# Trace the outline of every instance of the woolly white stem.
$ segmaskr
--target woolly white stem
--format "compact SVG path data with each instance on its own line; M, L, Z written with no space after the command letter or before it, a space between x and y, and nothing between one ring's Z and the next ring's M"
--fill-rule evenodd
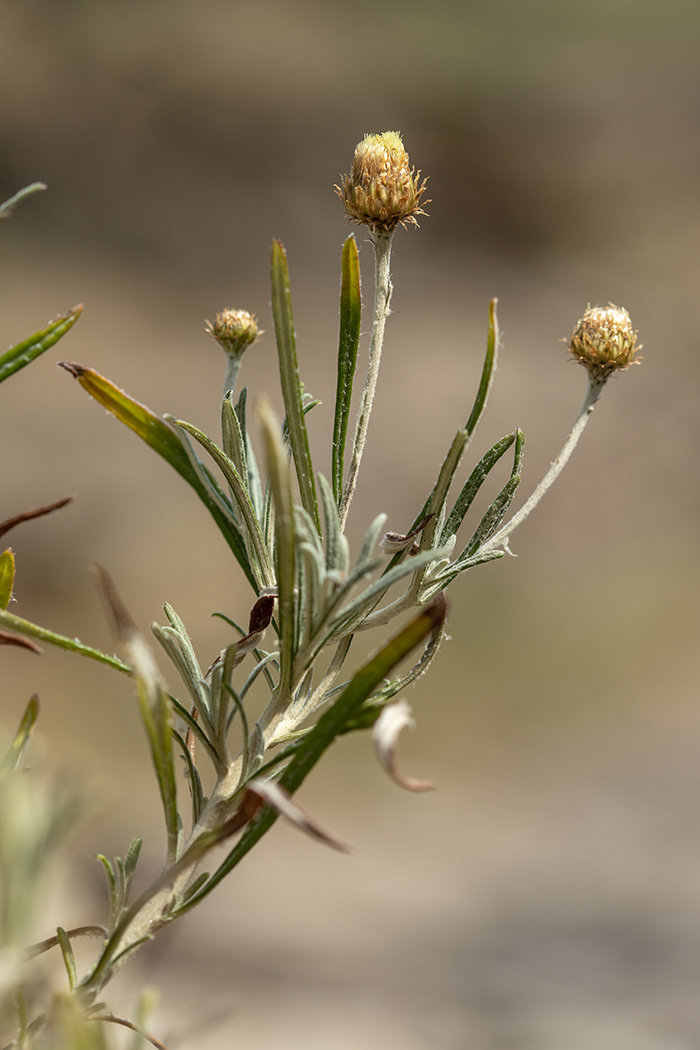
M380 365L386 319L389 315L392 290L390 278L390 260L393 235L393 231L378 231L372 235L375 253L375 286L374 315L366 377L356 423L352 457L339 514L340 530L343 531L356 486L360 466L364 450Z
M602 390L605 381L590 377L587 393L574 426L560 453L541 482L523 506L511 519L484 544L479 549L479 553L489 551L505 544L510 535L531 513L557 478L567 463L583 432Z

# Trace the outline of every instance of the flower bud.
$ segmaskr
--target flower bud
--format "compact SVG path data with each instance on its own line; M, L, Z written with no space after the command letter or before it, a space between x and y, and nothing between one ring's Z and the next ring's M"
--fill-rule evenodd
M227 309L217 315L214 323L206 321L206 329L220 345L229 356L240 356L256 339L260 333L255 316L244 310Z
M356 148L350 175L342 177L342 187L335 187L350 219L369 226L373 233L393 230L397 224L417 223L415 216L426 214L420 206L426 180L420 183L420 173L411 168L400 134L395 131L381 134L368 134Z
M627 311L610 303L607 308L589 306L577 324L571 339L570 351L577 360L586 367L591 378L603 382L613 371L626 369L630 364L634 363L636 354L641 347L636 345L637 333L633 330L630 317Z

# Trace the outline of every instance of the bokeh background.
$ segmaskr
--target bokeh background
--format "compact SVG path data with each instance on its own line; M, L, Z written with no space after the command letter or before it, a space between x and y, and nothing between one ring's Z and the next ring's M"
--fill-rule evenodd
M355 539L380 509L403 531L419 508L456 426L465 421L481 365L489 297L499 296L504 345L495 390L472 448L476 456L516 424L526 430L525 494L554 459L584 396L585 374L566 359L563 343L588 302L626 306L645 345L643 364L610 383L564 476L511 544L516 557L478 568L452 588L451 635L430 676L410 692L419 730L401 750L405 769L440 782L435 794L405 797L377 768L365 736L342 741L303 791L304 802L358 849L352 857L335 856L279 826L214 899L149 949L115 982L111 1002L126 1012L143 981L163 988L154 1028L170 1047L302 1050L688 1050L700 1041L700 662L698 651L700 480L698 476L700 213L700 8L694 0L456 0L324 3L319 0L5 0L0 5L0 200L40 178L50 191L26 202L0 230L0 339L9 346L78 301L87 304L81 321L57 347L1 388L2 517L74 493L74 505L11 534L18 562L15 612L104 648L113 646L86 566L107 565L139 623L161 618L165 599L179 609L206 662L228 638L215 609L245 619L250 597L206 511L163 463L88 398L54 362L65 358L95 367L141 400L216 433L222 360L203 323L226 305L254 310L268 333L244 364L249 389L277 395L268 285L269 241L280 236L289 253L301 370L307 387L324 401L309 421L322 470L332 418L340 248L347 229L332 187L364 132L397 128L429 183L429 218L395 238L393 309L368 453L350 531ZM145 869L159 865L159 811L128 683L78 658L47 650L41 658L5 647L1 652L3 721L13 724L32 691L41 693L43 753L83 784L97 811L80 836L50 925L102 921L105 896L92 852L123 852L134 833L149 836ZM371 246L360 243L367 305L371 286Z

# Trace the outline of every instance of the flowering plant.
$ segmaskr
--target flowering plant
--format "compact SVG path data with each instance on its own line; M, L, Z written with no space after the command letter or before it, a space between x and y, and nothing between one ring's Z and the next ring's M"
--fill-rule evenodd
M387 531L384 512L371 521L357 555L351 556L345 530L366 445L391 298L390 261L395 230L423 215L425 184L412 168L398 133L367 136L357 148L351 172L336 189L350 219L367 227L375 252L374 306L367 367L352 440L348 436L361 328L360 270L356 240L350 235L343 245L337 385L328 479L313 467L306 419L317 403L299 379L287 255L279 241L271 249L272 311L285 416L280 425L267 399L258 398L254 414L262 436L264 470L250 436L248 389L236 390L241 363L259 335L256 319L244 310L223 310L207 328L227 356L219 444L190 422L156 414L92 369L72 362L61 363L83 388L165 459L204 502L254 593L247 628L228 618L232 640L214 659L201 660L177 611L165 604L166 623L150 628L181 682L172 692L161 675L152 648L134 622L105 569L95 570L123 654L121 659L27 621L8 611L15 567L9 550L0 557L0 629L26 645L53 644L98 661L133 679L162 804L166 838L164 865L157 877L132 895L141 841L135 838L123 859L101 857L111 898L106 924L65 930L22 952L11 923L4 928L5 945L15 962L59 946L70 986L41 1012L19 968L5 988L4 1018L15 1047L102 1046L105 1021L133 1027L156 1046L162 1045L138 1023L113 1016L99 998L106 985L141 945L207 897L281 816L320 841L343 851L347 846L295 801L294 793L340 734L371 728L378 759L399 785L418 792L433 786L399 772L396 755L399 734L411 721L410 707L396 696L429 668L443 638L447 608L444 591L461 573L505 555L511 533L525 520L567 463L609 375L634 361L637 340L625 311L588 309L574 332L570 350L589 370L588 394L564 449L519 512L507 517L522 476L524 437L516 428L483 453L454 495L456 477L488 400L499 347L496 300L490 303L483 371L470 413L450 444L433 486L406 532ZM3 813L17 807L17 772L38 711L33 699L3 766ZM38 337L0 357L0 381L57 339L78 316L75 310ZM401 615L403 625L363 666L348 675L344 671L355 635L387 626ZM513 461L504 481L466 540L457 541L472 503L493 470L511 449ZM18 907L10 898L17 879L16 844L10 835L0 847L5 911ZM71 942L80 935L98 936L101 945L86 973L78 973ZM66 822L67 803L46 817L54 840ZM184 765L189 814L186 819L177 773L179 761ZM223 843L228 851L212 872L200 869ZM205 798L201 763L212 766L215 786ZM419 657L406 672L396 669L416 649ZM49 848L40 836L34 846L43 857Z

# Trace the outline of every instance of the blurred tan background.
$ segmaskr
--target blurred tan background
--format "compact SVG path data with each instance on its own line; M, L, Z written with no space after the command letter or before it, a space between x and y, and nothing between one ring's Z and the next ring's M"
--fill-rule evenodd
M700 525L698 303L700 268L700 7L692 0L464 0L460 3L178 0L4 0L0 5L0 200L38 178L50 191L25 203L0 230L0 322L6 347L78 301L86 314L63 342L0 389L0 440L4 451L0 519L74 492L75 504L10 535L18 560L15 612L100 646L113 647L86 566L105 564L141 625L160 618L165 599L179 609L206 662L229 637L213 610L245 618L250 595L205 511L169 468L90 400L54 362L65 358L95 367L158 412L173 412L216 434L222 360L203 323L225 305L250 308L268 331L243 368L251 393L277 391L268 286L269 244L278 235L289 252L302 379L325 403L309 418L320 469L326 470L334 385L340 248L347 229L332 187L364 132L399 129L415 165L429 175L430 217L395 239L393 303L378 401L351 530L354 539L380 509L403 531L419 508L455 429L466 418L481 366L489 297L499 296L504 345L493 398L472 447L474 458L516 424L526 430L525 495L554 459L582 400L586 378L561 345L588 302L626 306L645 345L643 364L611 382L565 475L511 544L518 557L478 568L452 587L451 635L430 676L410 693L419 728L401 750L405 769L440 782L431 796L406 797L378 771L365 736L342 741L303 792L304 802L358 850L351 858L333 855L279 827L215 897L125 971L110 995L117 1009L129 1010L139 982L160 984L164 998L153 1028L173 1048L241 1046L256 1050L688 1050L700 1041L700 723L697 532ZM129 685L96 665L50 650L40 658L6 648L0 651L4 721L13 723L32 691L40 691L43 748L57 767L70 767L103 808L82 834L66 904L46 924L102 921L103 889L92 851L122 852L137 832L150 836L145 868L158 865L159 811ZM371 249L361 243L366 308L370 307Z

